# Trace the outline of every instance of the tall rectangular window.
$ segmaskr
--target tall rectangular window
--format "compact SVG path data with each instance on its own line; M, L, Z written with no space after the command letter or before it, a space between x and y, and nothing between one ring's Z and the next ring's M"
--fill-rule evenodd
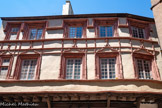
M100 37L113 37L113 27L111 26L100 26L100 31L99 29L100 33Z
M144 29L135 27L132 27L132 36L138 38L143 38L144 40L145 36Z
M69 27L69 38L82 38L83 32L83 27Z
M71 58L72 59L67 59L66 62L66 79L81 79L81 68L82 60L81 59L77 59Z
M101 58L100 61L100 65L101 79L115 79L116 77L115 69L116 59L114 58Z
M2 58L2 62L0 66L0 79L6 79L7 74L8 72L10 61L10 59L8 58Z
M151 70L150 63L151 65L150 61L141 59L137 59L137 69L139 77L139 79L151 79Z
M10 40L16 40L19 30L19 28L17 27L15 27L11 29L10 36Z
M43 30L44 29L42 29L32 28L34 29L30 29L30 34L29 39L32 40L37 40L42 38Z
M33 80L35 76L37 63L37 59L26 59L28 60L23 60L22 63L21 71L20 75L20 79L23 80Z

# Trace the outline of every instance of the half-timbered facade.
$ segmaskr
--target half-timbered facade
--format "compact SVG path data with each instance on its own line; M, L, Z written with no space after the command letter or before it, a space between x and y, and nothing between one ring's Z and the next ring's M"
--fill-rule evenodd
M3 22L0 31L0 101L9 103L18 102L26 102L30 103L33 102L39 104L36 106L32 106L39 108L43 107L54 108L147 108L160 108L160 104L162 100L162 65L161 67L162 60L159 43L159 40L157 36L154 19L128 14L88 14L86 15L68 15L52 16L30 17L5 17L1 18Z

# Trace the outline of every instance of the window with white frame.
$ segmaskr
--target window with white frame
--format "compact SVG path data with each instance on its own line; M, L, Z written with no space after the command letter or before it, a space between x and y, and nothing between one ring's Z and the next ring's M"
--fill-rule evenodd
M137 59L137 69L139 77L139 79L151 79L151 66L150 68L151 62L150 61L141 59Z
M10 40L16 40L18 34L19 28L17 27L15 27L11 29L10 36Z
M82 38L83 32L83 27L69 27L69 38Z
M20 78L22 80L33 80L35 77L37 63L37 59L26 59L28 60L23 60L22 63L21 71Z
M10 62L10 59L8 58L3 58L2 61L0 68L0 79L6 79L6 77L7 75Z
M138 38L143 38L144 40L145 36L144 29L143 28L133 27L132 28L132 36Z
M114 33L113 32L113 27L111 26L100 26L99 30L100 36L101 37L113 37Z
M81 74L82 68L81 70L82 64L82 60L78 58L70 58L66 60L66 79L81 79Z
M116 71L115 67L116 63L116 59L114 58L101 58L100 61L100 67L101 79L115 79L116 78L116 74L115 69Z
M29 39L32 40L37 40L42 38L43 30L44 29L33 28L29 30L31 31L30 32Z

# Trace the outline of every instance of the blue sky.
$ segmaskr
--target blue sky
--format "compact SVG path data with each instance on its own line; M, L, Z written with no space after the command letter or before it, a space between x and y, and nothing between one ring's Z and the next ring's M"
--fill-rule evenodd
M149 17L153 17L152 11L150 10L151 4L150 0L70 0L72 4L73 9L75 14L81 14L108 13L128 13L143 16ZM31 16L40 16L57 15L61 15L62 13L62 5L66 3L64 2L67 0L1 0L0 3L1 3L0 10L0 17L12 17ZM0 22L1 24L1 20Z

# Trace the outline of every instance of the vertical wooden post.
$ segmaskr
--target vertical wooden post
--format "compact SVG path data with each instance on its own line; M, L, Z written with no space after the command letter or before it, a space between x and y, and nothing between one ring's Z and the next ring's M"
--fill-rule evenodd
M137 101L137 108L140 108L141 98L138 98Z
M51 103L49 98L48 96L47 101L48 108L51 108Z
M110 108L110 103L111 105L110 98L111 97L108 97L107 100L107 108Z

